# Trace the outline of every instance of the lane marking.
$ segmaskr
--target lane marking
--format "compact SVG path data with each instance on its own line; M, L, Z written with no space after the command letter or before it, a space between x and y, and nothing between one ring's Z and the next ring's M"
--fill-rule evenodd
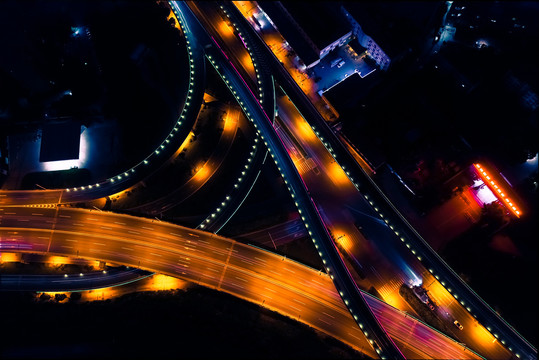
M320 318L319 319L319 320L329 325L332 325L332 323L326 321Z
M230 282L230 285L244 289L246 288L242 286L233 282Z
M352 334L353 333L348 332L349 335L356 338L357 339L361 341L363 341L365 340L361 338Z
M305 303L294 298L292 300L303 305L305 305Z
M296 307L292 305L287 305L290 307L300 312L302 311Z
M232 253L234 247L234 243L233 242L229 248L231 250L229 251L226 259L225 264L223 268L222 273L221 275L218 283L217 290L219 290L221 289L221 285L223 282L224 278Z
M335 317L331 315L326 313L327 312L322 312L323 314L334 319L335 319Z

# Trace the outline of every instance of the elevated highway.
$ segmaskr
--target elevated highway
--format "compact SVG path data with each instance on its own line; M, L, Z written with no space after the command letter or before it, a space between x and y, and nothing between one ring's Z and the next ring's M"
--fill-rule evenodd
M522 336L471 289L428 244L398 210L379 188L372 179L353 157L290 75L255 31L232 3L221 3L230 14L234 14L234 19L244 32L252 34L252 39L257 42L260 49L264 49L263 55L271 66L275 79L280 84L309 124L347 176L368 203L402 243L397 250L403 253L412 253L445 289L454 296L455 300L459 304L475 318L516 357L533 359L537 359L537 349Z
M329 275L268 251L213 234L160 221L113 213L72 208L46 209L37 209L25 207L14 207L0 211L2 222L0 229L0 249L11 252L25 252L79 257L101 260L138 268L142 270L169 275L223 291L276 311L307 324L340 340L371 357L377 356L341 299ZM394 340L402 348L406 358L482 358L457 342L366 293L361 293Z
M326 267L326 272L330 275L350 312L376 351L382 358L403 359L403 355L373 313L354 281L338 252L303 181L299 175L281 140L273 127L273 123L242 77L219 46L206 32L204 28L185 3L181 2L170 2L183 16L191 31L195 32L198 40L205 43L204 47L208 58L225 82L236 98L248 119L253 122L276 164L287 185L305 224Z

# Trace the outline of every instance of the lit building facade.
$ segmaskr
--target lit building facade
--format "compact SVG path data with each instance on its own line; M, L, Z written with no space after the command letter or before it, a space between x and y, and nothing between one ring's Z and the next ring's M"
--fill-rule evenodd
M367 49L368 55L374 60L381 70L387 70L391 62L390 58L374 40L368 35L364 32L361 26L351 14L346 10L344 6L341 6L341 10L352 29L352 34L358 41L360 45Z

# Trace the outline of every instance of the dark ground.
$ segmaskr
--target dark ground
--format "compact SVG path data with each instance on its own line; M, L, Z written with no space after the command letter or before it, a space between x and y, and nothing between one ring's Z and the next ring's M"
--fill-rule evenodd
M153 151L172 128L178 116L183 97L187 90L187 56L184 38L166 19L169 11L149 1L142 2L122 1L106 2L82 1L78 2L48 1L16 2L8 1L0 3L0 45L3 54L0 60L0 136L18 133L33 132L49 124L73 123L90 127L104 123L118 125L111 137L110 147L118 150L117 164L109 165L106 172L116 173L132 166ZM44 173L33 174L45 188L54 186ZM107 156L108 144L100 150ZM74 183L62 187L79 185L75 179ZM69 90L73 95L64 95ZM79 34L73 34L78 27Z
M539 297L539 279L537 269L537 254L538 250L537 241L539 234L536 218L528 217L510 224L499 231L494 231L476 226L448 244L441 252L442 256L459 275L490 305L523 336L529 341L537 346L538 336L537 322L539 314L536 304ZM510 238L516 246L518 254L505 251L495 244L500 236Z
M368 359L346 346L304 325L254 304L240 300L230 295L201 287L196 286L186 290L172 291L146 292L125 295L114 300L98 301L83 303L70 302L62 303L34 301L30 293L2 293L0 304L3 332L0 354L1 359L40 358L72 359L101 358L122 358L241 359Z

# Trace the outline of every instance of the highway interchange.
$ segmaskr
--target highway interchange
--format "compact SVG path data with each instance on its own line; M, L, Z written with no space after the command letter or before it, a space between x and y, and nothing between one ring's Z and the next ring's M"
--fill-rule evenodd
M406 249L402 245L398 250L404 256L411 253L424 264L422 267L429 270L454 297L460 301L454 301L454 306L462 305L459 312L473 321L472 316L485 322L488 330L504 344L508 342L512 344L512 351L517 348L514 354L518 357L523 355L536 357L536 349L510 326L467 286L430 247L404 218L379 189L374 182L357 163L317 111L303 92L263 41L258 37L260 47L266 47L267 59L272 59L271 64L275 78L288 94L301 113L309 122L316 135L320 138L331 155L344 171L349 179L375 211L379 220L383 220L394 233L394 237L406 244ZM253 28L248 25L244 17L238 15L239 11L233 6L225 4L230 14L236 13L235 19L239 25L243 22L242 31L247 32L254 32ZM297 138L303 138L301 130Z
M0 211L2 218L1 236L3 250L72 256L101 260L177 277L232 294L274 310L306 323L345 342L354 348L376 358L374 352L342 302L329 276L323 272L254 246L245 244L210 233L155 220L101 211L62 207L55 209L23 207L6 207ZM367 300L408 358L481 358L457 342L399 311L364 293ZM416 341L420 338L429 341Z
M17 251L43 252L100 259L133 266L194 281L261 304L297 319L336 337L373 357L404 358L462 358L479 357L467 347L436 332L410 317L360 291L333 243L341 234L347 239L349 248L363 263L376 262L381 268L374 270L381 279L372 279L374 287L382 288L387 279L396 279L398 283L406 282L407 273L394 260L400 261L434 287L440 284L434 293L445 300L451 310L466 327L466 344L487 358L510 358L512 354L471 316L465 306L471 306L506 339L529 358L536 358L536 350L510 328L477 297L428 246L376 187L329 130L318 120L309 125L302 116L313 112L283 68L275 68L278 82L284 89L273 93L273 102L262 105L249 87L256 87L254 67L238 72L239 60L231 61L213 36L208 35L190 9L198 7L193 3L169 2L183 24L186 36L197 53L193 58L206 56L235 95L245 114L254 124L286 182L305 224L327 268L329 275L257 248L219 237L213 234L146 219L95 211L80 210L60 207L38 209L20 206L36 204L58 204L103 196L104 190L90 192L53 190L0 192L2 248ZM291 137L288 142L273 126L272 103L278 104L280 118L286 126ZM309 168L298 166L302 159L294 159L292 145L298 146L301 153L314 160ZM464 296L467 305L459 303L445 290L450 286ZM375 248L377 240L391 245L390 254L380 254L384 250ZM413 253L399 242L403 236L419 254ZM353 212L361 212L361 232L357 227ZM351 210L346 213L343 220L342 206L347 203ZM293 272L293 277L282 279L285 272ZM371 346L366 338L373 340L377 345ZM231 13L234 5L225 4ZM115 191L122 187L114 185Z
M356 285L333 244L332 240L302 180L281 141L273 127L273 123L260 105L256 98L251 97L252 93L233 65L217 44L211 41L198 21L194 19L191 23L191 31L197 32L197 37L207 39L206 52L208 58L235 95L247 116L254 123L284 179L315 244L323 261L327 265L326 270L332 278L351 313L355 313L354 317L360 326L364 328L364 333L370 334L378 352L391 358L403 358L402 354L372 312ZM184 7L183 12L184 16L189 20L190 12L184 3L174 3L175 6Z

